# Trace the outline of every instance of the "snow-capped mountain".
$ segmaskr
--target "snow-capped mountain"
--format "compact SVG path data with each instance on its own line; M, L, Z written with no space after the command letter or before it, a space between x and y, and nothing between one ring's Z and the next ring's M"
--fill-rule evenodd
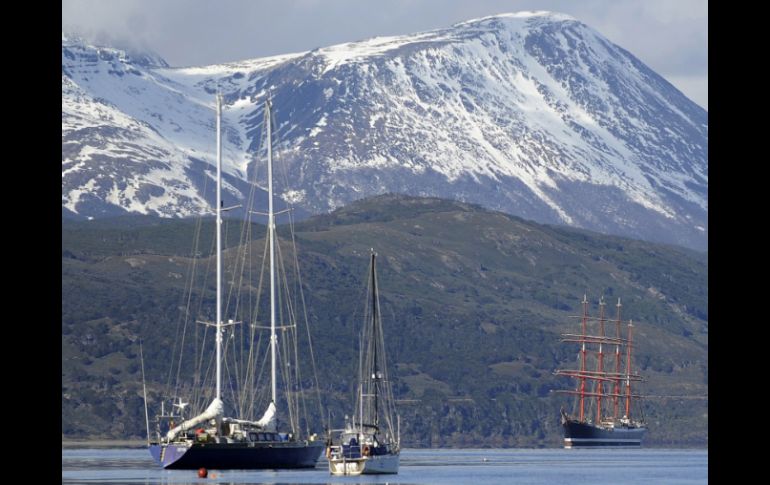
M129 211L175 216L195 215L210 207L215 156L214 94L218 88L225 97L223 147L228 203L247 198L251 179L264 186L264 157L256 158L262 142L263 102L270 91L277 125L279 173L279 191L285 199L311 212L325 212L362 197L389 192L460 199L542 222L559 224L706 249L708 233L708 113L629 53L573 17L545 12L523 12L467 21L448 28L404 36L376 38L294 54L205 67L171 68L154 55L139 56L62 37L62 203L64 213L90 217Z

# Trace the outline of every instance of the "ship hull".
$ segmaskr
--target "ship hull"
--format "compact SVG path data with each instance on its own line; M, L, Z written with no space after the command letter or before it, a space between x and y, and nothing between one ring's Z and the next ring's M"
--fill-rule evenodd
M640 447L643 438L646 432L646 428L642 427L601 427L590 424L570 420L566 420L563 424L564 438L564 448L571 448L598 447L632 447L636 448Z
M356 459L330 458L329 461L330 474L339 476L344 475L389 474L397 474L399 468L400 458L399 454L387 454L358 458Z
M247 443L195 443L191 445L179 444L151 444L149 450L154 460L165 469L197 469L201 467L211 469L285 469L314 468L319 458L324 446L322 442L289 442L287 443L267 443L263 444Z

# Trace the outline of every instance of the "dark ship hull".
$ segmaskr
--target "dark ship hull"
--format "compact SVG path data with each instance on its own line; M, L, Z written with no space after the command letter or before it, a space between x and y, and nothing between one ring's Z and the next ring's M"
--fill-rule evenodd
M164 468L169 469L197 469L202 467L212 469L283 469L314 468L324 448L324 443L319 441L301 442L265 443L195 443L189 446L184 444L151 444L149 450L154 460Z
M647 429L640 426L622 426L610 427L598 426L567 419L562 422L564 434L564 448L591 447L640 447L642 440Z

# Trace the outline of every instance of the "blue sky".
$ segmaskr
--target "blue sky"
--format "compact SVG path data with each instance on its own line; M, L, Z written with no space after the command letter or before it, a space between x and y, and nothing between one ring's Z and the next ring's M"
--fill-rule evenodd
M377 36L405 34L446 27L461 21L500 13L524 10L548 10L570 14L632 53L695 101L708 110L708 0L358 0L127 0L115 1L93 0L62 0L62 31L79 33L91 41L130 44L155 51L173 66L202 65L295 52Z

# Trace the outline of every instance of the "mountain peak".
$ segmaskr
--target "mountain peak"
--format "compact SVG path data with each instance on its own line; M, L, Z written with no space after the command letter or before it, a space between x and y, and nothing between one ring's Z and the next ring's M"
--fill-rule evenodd
M95 53L103 59L112 58L121 60L123 62L146 68L167 68L171 66L158 54L146 47L138 47L126 41L106 40L99 40L89 39L81 34L70 32L62 32L62 46L63 52L67 51L78 50L85 52Z
M526 20L537 19L551 21L578 21L574 17L563 13L542 10L538 11L523 11L497 14L479 18L464 21L454 24L453 27L481 24L496 20L508 20L512 19L521 20Z
M341 44L299 54L198 68L176 69L136 68L137 76L122 76L119 64L90 55L65 61L67 46L63 45L63 68L72 73L70 81L62 80L63 205L78 215L99 215L107 208L181 216L200 213L209 203L214 150L213 93L221 89L226 104L223 116L225 191L236 205L247 196L252 176L265 174L256 152L262 145L263 99L271 91L280 149L291 185L280 189L285 199L313 213L329 212L363 197L389 192L457 199L540 222L560 224L704 249L708 239L708 114L628 52L568 15L542 11L503 14L466 21L445 29Z

